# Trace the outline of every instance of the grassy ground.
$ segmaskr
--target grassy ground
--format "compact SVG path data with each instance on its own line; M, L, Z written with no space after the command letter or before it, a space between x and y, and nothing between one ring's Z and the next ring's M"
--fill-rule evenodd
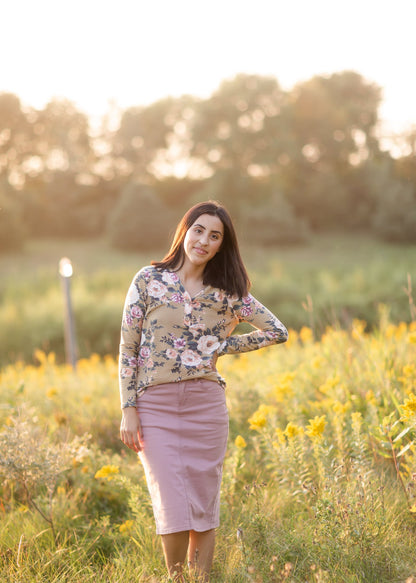
M230 436L222 487L221 520L211 583L403 583L416 577L416 497L414 477L416 470L416 324L391 323L384 311L378 327L366 334L364 322L355 320L350 330L328 329L322 338L315 338L310 327L291 332L288 344L219 360L220 372L228 380L227 399L230 415ZM75 374L69 366L56 364L54 355L36 351L37 366L16 363L0 369L0 580L6 582L47 583L121 582L167 583L160 544L154 533L154 524L143 474L134 454L118 441L119 410L116 359L96 356L81 360Z
M242 249L254 284L253 293L274 310L291 330L289 344L235 357L223 357L218 364L228 383L227 395L230 414L230 436L222 489L221 524L213 570L212 583L272 582L325 583L399 583L416 579L416 504L414 478L416 471L416 328L406 292L407 276L415 277L415 247L396 247L363 237L334 236L314 237L307 246L263 250ZM127 254L114 251L102 241L40 241L31 243L23 254L0 256L0 580L12 583L83 583L88 581L161 583L166 581L160 543L157 539L142 470L133 453L123 448L118 438L119 412L116 357L122 305L131 277L142 266L162 254ZM63 363L63 302L57 270L60 257L69 256L75 265L72 286L79 344L83 357L75 373ZM47 354L38 349L56 349L57 354Z

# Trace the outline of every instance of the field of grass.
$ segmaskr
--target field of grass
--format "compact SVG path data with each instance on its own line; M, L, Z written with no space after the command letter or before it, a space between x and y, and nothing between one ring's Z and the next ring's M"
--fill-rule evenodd
M228 380L227 397L230 416L230 435L222 488L221 519L212 576L212 583L274 582L325 583L390 583L416 580L416 323L391 323L386 310L381 310L377 327L365 333L365 322L355 319L347 331L334 325L317 338L310 327L290 331L289 343L238 356L224 356L219 361L220 373ZM6 582L84 583L88 581L162 583L166 581L160 543L156 534L142 469L135 455L118 441L119 409L116 360L111 356L82 358L75 373L68 365L56 363L54 355L36 351L36 365L13 363L0 370L0 580Z
M115 355L118 347L121 312L126 291L133 276L139 268L162 256L163 252L139 254L117 252L104 241L79 241L45 240L31 242L22 254L0 255L0 365L20 359L30 362L36 349L55 352L59 361L63 360L63 300L58 273L58 261L63 256L69 256L73 263L72 292L80 356L85 357L92 352ZM363 235L338 235L314 236L306 245L263 250L248 248L242 250L253 284L253 293L271 309L289 326L298 330L307 323L319 335L328 324L349 327L354 318L365 319L370 327L377 325L379 304L389 305L392 321L411 321L408 297L405 291L409 275L415 283L416 247L391 245L376 241Z

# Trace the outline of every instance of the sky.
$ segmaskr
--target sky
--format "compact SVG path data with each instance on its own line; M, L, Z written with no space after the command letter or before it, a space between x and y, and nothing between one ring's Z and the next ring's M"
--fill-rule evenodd
M122 108L150 103L169 95L176 96L186 94L208 97L224 79L230 79L240 72L274 76L286 90L316 74L328 74L352 69L383 88L383 99L380 116L391 131L402 131L416 123L416 82L414 74L416 0L267 0L41 0L9 0L2 8L2 22L0 34L0 90L15 93L25 105L42 108L52 97L66 97L91 117L104 115L112 102Z

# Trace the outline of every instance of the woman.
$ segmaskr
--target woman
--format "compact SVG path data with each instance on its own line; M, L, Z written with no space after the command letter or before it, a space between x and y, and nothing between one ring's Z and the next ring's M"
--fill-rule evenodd
M215 529L219 524L219 495L228 431L228 417L224 391L225 383L216 370L216 361L219 356L249 351L287 341L287 330L276 317L249 294L250 281L240 255L234 227L226 209L218 203L209 201L195 205L184 216L177 228L171 248L164 259L140 270L134 278L127 295L123 315L120 350L120 387L122 414L120 432L121 440L131 449L139 453L145 472L156 522L156 532L161 535L166 564L170 575L181 581L183 565L188 552L188 564L203 581L208 581L214 551ZM251 324L257 329L247 334L231 336L233 329L242 320Z

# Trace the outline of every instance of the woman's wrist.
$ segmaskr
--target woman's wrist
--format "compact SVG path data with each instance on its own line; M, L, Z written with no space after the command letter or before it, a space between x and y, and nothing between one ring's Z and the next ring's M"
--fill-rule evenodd
M131 415L131 411L136 412L136 407L134 406L129 406L122 409L122 414L125 415Z

